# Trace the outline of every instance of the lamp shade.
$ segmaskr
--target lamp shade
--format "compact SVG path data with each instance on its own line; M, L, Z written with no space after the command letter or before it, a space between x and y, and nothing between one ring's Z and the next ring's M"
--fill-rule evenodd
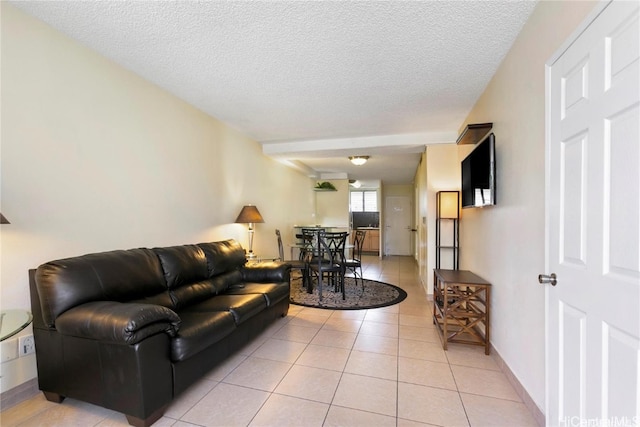
M441 218L458 218L458 192L454 191L444 191L438 193L439 197L439 209L438 216Z
M0 213L0 224L10 224L10 223L2 213Z
M264 220L256 206L250 205L245 205L242 209L235 221L235 223L264 223Z

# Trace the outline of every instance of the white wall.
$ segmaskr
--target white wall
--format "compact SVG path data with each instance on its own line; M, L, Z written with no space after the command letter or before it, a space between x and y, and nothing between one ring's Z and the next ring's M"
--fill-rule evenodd
M278 254L274 228L282 228L285 241L291 240L291 226L313 217L314 195L310 179L262 155L259 144L45 25L2 2L1 127L1 211L12 223L1 227L0 303L2 308L30 308L27 270L49 260L107 250L171 245L235 238L247 246L246 226L233 223L242 206L249 203L257 205L266 222L257 225L254 249L258 254ZM35 360L31 356L2 364L2 392L35 377Z
M544 113L545 87L545 63L555 51L593 8L594 2L541 1L536 8L493 78L463 124L493 122L496 139L497 161L497 206L464 210L461 223L461 268L472 270L493 284L491 323L492 343L539 407L544 411L545 338L544 334L545 316L544 288L537 283L537 275L544 271L544 194L545 172L544 151L545 129ZM466 152L461 148L460 159Z

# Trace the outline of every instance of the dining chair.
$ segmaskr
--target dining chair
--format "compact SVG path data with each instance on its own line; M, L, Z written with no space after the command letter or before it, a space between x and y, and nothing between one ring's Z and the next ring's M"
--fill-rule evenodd
M343 300L346 299L344 283L345 267L344 261L346 256L344 254L346 241L348 236L348 232L327 232L322 230L317 232L314 247L317 252L316 256L312 259L309 265L311 271L317 279L319 300L322 300L322 294L324 278L327 277L327 284L332 283L336 292L340 288Z
M309 276L308 271L308 263L303 257L304 252L301 248L301 255L300 259L296 260L284 260L284 249L281 236L280 230L276 228L275 232L277 237L278 248L279 254L279 260L286 263L290 265L292 270L299 270L302 278L302 286L308 288L308 280Z
M355 230L353 244L354 245L352 258L345 259L344 263L347 270L352 270L356 284L357 285L358 276L360 278L363 291L364 289L364 283L362 269L362 249L366 232L365 230Z

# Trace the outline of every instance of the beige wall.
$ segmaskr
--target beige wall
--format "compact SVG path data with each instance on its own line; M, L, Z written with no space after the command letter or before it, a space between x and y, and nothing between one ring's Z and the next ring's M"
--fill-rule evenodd
M315 220L300 225L311 225L315 224L319 225L335 227L349 227L349 184L347 179L336 179L334 180L318 180L318 182L329 182L333 184L337 191L315 191L316 209Z
M249 203L257 205L265 219L265 224L257 224L254 250L259 254L278 254L274 228L282 228L285 242L291 240L291 225L313 218L314 198L313 183L306 177L262 155L259 144L45 25L2 2L1 125L1 211L12 223L1 228L0 304L2 308L30 308L27 270L49 260L91 252L144 246L151 247L235 238L247 246L246 226L233 223L242 206ZM30 356L2 364L2 392L35 377L35 357Z
M544 288L537 283L537 275L544 271L545 235L544 209L545 203L545 63L593 8L596 2L558 1L540 1L492 80L466 119L465 123L493 122L496 139L497 163L497 206L464 210L461 223L461 268L472 270L493 284L492 307L492 343L539 407L544 411L545 376L545 314ZM468 151L461 149L460 158Z
M441 145L435 145L427 147L426 156L427 166L426 170L427 176L427 246L429 250L427 265L427 293L433 294L433 270L435 266L436 253L435 248L436 210L436 193L439 191L456 190L460 190L461 175L460 162L458 156L458 147L454 144L445 144ZM443 251L441 268L451 268L452 264L452 251ZM443 230L448 232L443 238L443 243L448 241L447 238L451 235L448 231L453 231L451 223L443 223Z

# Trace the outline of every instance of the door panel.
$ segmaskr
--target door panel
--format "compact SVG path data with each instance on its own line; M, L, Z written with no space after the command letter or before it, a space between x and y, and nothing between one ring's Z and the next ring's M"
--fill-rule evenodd
M547 286L547 425L633 425L640 421L640 84L639 2L612 1L599 14L548 69L547 91L548 136L547 141L548 177L547 198L548 212L547 261L548 273L557 273L557 286Z
M384 223L385 221L384 236L385 243L383 255L411 255L411 205L410 198L406 196L390 196L385 198L385 208Z

